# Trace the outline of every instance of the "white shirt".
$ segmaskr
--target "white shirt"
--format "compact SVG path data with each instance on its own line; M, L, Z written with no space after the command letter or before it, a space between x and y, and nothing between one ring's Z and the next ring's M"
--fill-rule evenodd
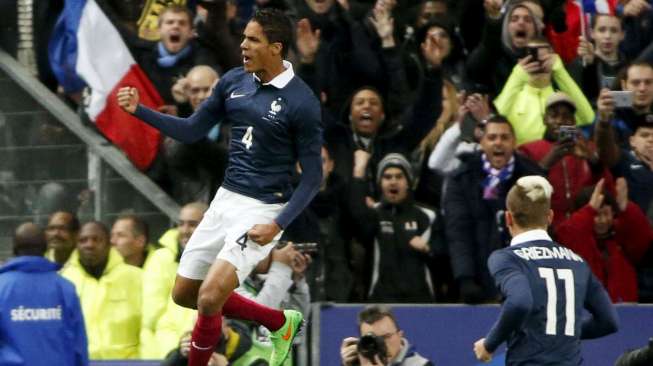
M268 82L266 83L262 83L262 85L271 85L279 89L281 89L287 85L291 81L295 74L292 65L289 61L283 60L283 65L285 70L281 73ZM259 82L261 81L256 74L253 74L254 79Z
M512 238L511 243L510 241L510 246L518 245L526 242L533 241L541 240L549 241L553 241L546 231L541 229L533 229L535 230L530 230L519 234Z

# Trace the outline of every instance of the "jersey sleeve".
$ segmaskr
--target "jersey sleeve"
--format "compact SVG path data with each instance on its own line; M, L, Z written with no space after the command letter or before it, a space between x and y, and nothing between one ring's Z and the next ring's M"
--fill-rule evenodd
M286 228L298 214L306 208L318 191L322 180L321 150L322 144L321 111L319 103L312 93L310 98L302 103L293 117L291 124L292 131L294 135L294 141L297 151L298 160L302 171L299 184L285 207L274 221L282 228Z
M616 311L605 289L594 275L590 273L584 307L588 310L589 315L584 317L582 321L582 326L581 339L592 339L604 336L618 331L618 319Z
M488 260L488 268L505 299L498 319L487 335L485 341L485 346L488 351L492 353L498 348L500 344L507 340L509 335L514 331L520 328L522 324L530 312L533 305L533 299L528 279L515 259L510 254L505 251L497 251L492 254Z
M161 113L139 104L134 114L138 118L156 128L166 135L184 143L192 143L199 140L207 134L212 127L224 117L224 97L226 86L229 82L228 73L224 78L220 80L209 98L203 102L200 106L191 116L184 118Z

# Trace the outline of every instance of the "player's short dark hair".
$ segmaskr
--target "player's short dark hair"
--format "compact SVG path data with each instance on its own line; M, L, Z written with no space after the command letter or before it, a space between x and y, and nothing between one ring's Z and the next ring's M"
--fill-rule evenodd
M138 236L143 235L147 244L149 241L149 227L147 223L140 217L132 213L121 213L115 221L124 220L129 220L132 225L132 232L134 236Z
M512 216L516 225L524 229L547 228L549 223L548 219L551 206L550 196L547 195L541 184L534 186L529 186L524 184L520 184L521 181L533 177L522 177L510 190L506 199L506 205ZM544 182L544 184L550 186L549 182ZM542 177L541 180L546 181ZM535 178L540 179L540 177Z
M282 44L282 56L285 58L293 41L293 34L294 28L290 18L279 9L271 8L265 8L256 11L256 12L250 21L258 23L262 28L263 32L267 38L269 43L275 43L277 42Z
M190 26L193 27L193 20L194 16L188 7L183 5L175 4L171 4L164 8L159 15L157 22L158 22L158 27L160 27L162 23L163 15L167 13L182 13L186 15L189 21Z
M390 308L386 306L382 305L370 305L361 310L358 315L358 321L359 329L362 324L372 324L386 317L390 318L394 324L397 329L399 329L396 319Z

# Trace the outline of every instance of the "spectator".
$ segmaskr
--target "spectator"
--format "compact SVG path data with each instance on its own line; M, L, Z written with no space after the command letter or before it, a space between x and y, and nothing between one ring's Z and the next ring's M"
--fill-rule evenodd
M334 173L335 164L327 147L323 146L321 151L322 161L322 182L319 192L310 204L285 230L282 239L294 242L316 242L318 247L314 256L314 260L307 273L312 298L316 301L328 301L345 302L349 300L353 280L349 262L350 254L350 241L351 221L349 217L348 188L341 177Z
M650 46L653 39L653 30L651 21L653 20L653 6L650 0L628 0L621 5L621 10L624 21L625 38L623 48L623 50L629 59L642 59L648 61L649 63L653 62L653 50Z
M80 225L79 221L76 216L72 213L64 211L57 211L50 216L45 232L48 248L45 254L46 258L63 266L68 261L76 246Z
M599 120L610 122L616 130L618 144L624 147L628 146L629 138L634 132L640 119L640 116L649 113L653 113L653 65L647 62L641 61L635 61L628 66L625 73L625 80L621 80L621 90L633 92L632 103L631 107L616 106L614 100L609 90L605 89L601 90L597 104L597 111Z
M13 253L15 257L0 267L0 338L2 342L0 353L0 364L7 365L43 366L47 365L76 366L88 366L88 349L83 317L79 301L73 285L55 272L61 267L43 258L47 245L43 231L33 223L23 223L16 229L13 242Z
M639 115L632 125L633 135L629 137L629 148L620 148L615 137L615 128L610 125L609 113L605 113L614 108L614 101L610 94L607 90L603 90L598 102L599 110L605 112L599 116L599 121L596 125L595 138L600 160L616 177L625 177L629 188L629 199L638 205L643 212L648 213L653 203L653 156L653 113ZM653 216L648 218L653 222Z
M571 216L573 208L573 202L577 194L582 188L592 185L598 181L604 170L591 143L587 141L576 127L574 115L576 108L574 101L562 92L556 92L548 97L545 106L544 122L546 129L543 139L534 141L520 146L519 151L532 160L538 163L547 173L547 179L554 188L551 200L551 207L554 212L553 227Z
M585 94L588 100L595 101L598 97L601 87L613 88L619 71L626 65L627 60L624 54L620 52L619 48L624 38L624 34L620 18L609 14L598 14L591 19L591 41L580 37L578 49L578 57L568 66L569 72Z
M140 268L146 268L149 256L154 249L149 243L149 229L147 223L138 216L131 214L123 214L116 219L110 233L110 243L118 252L123 257L124 263Z
M400 154L388 154L379 163L376 177L381 193L381 201L370 208L366 202L366 191L365 174L371 155L363 150L356 150L355 155L353 180L351 188L351 210L355 226L356 236L367 246L368 258L374 258L369 278L368 300L375 302L434 302L434 290L428 265L432 257L430 242L436 216L434 211L418 206L413 202L411 185L414 176L409 162Z
M628 200L628 188L625 179L619 177L616 182L616 197L603 189L604 183L603 179L593 187L585 188L577 197L576 212L567 220L560 224L556 231L557 238L561 244L571 249L585 259L595 275L605 286L613 302L638 302L638 292L636 266L642 258L653 240L653 230L639 207Z
M497 95L503 87L518 59L524 56L527 45L533 38L542 34L543 25L542 21L543 15L542 9L538 2L526 0L510 2L503 18L501 12L502 0L489 0L484 2L487 15L482 38L480 43L472 52L467 61L467 75L472 82L485 85L491 95Z
M514 128L518 145L543 138L546 127L543 122L544 112L543 107L548 97L555 92L554 85L571 99L576 106L575 123L580 126L591 124L594 119L594 113L590 104L581 90L566 71L560 57L552 51L545 38L537 38L527 46L537 52L537 60L534 54L522 58L514 68L501 93L494 101L494 105L499 113L506 115Z
M489 256L494 250L505 247L508 243L508 234L502 219L505 208L505 198L508 191L517 179L526 175L540 175L544 172L537 164L522 156L514 153L515 145L515 135L509 122L502 116L493 116L487 120L480 143L482 150L470 157L447 181L447 193L444 197L444 216L447 238L454 276L459 286L462 300L467 303L496 301L496 294L491 277L485 264Z
M139 338L141 327L141 316L142 288L141 269L124 263L119 253L110 246L108 229L101 222L88 222L81 227L77 248L62 271L62 275L73 283L80 298L89 342L89 354L91 359L133 359L139 357Z
M358 315L359 336L372 335L383 340L387 353L385 358L388 365L405 366L433 366L432 362L422 356L413 349L400 328L393 313L389 308L379 305L372 305L363 309ZM342 340L340 351L342 365L347 366L352 366L360 363L369 365L378 364L371 360L367 360L358 352L357 347L360 338L348 337Z
M208 207L204 202L193 202L185 205L181 208L177 227L169 230L160 238L159 242L163 247L152 254L152 270L143 272L143 280L152 286L144 286L144 295L150 299L144 299L144 304L150 304L143 312L143 323L144 329L153 329L154 341L152 345L143 350L142 355L147 358L158 359L165 357L169 352L177 346L181 336L193 327L196 319L196 312L192 309L185 308L175 304L171 296L172 289L181 256L187 243L202 219ZM146 343L149 341L146 335Z

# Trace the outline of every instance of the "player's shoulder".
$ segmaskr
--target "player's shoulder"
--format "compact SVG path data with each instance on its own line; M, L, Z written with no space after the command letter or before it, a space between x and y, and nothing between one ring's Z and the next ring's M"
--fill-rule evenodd
M298 103L299 106L312 107L316 105L319 106L319 100L315 95L313 90L298 76L295 74L288 84L288 88L290 92L297 96L300 103Z

